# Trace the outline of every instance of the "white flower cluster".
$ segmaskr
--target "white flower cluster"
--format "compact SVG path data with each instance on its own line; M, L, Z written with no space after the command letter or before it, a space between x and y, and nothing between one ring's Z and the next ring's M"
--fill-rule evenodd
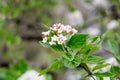
M20 76L17 80L46 80L44 75L40 76L39 77L39 73L34 70L30 70L26 72Z
M72 36L76 33L77 33L77 30L73 28L69 25L64 25L60 23L59 24L55 24L50 28L51 29L45 32L42 32L43 36L44 36L42 42L47 43L47 42L51 45L60 44L64 44L65 43L67 39L66 35L69 34L73 35ZM51 33L52 35L53 36L50 35Z

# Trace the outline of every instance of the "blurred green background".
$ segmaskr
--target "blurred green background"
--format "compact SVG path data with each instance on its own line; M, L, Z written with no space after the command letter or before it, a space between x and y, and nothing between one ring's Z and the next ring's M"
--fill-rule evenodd
M30 69L34 69L39 71L42 69L46 68L55 58L59 56L56 52L50 49L43 48L39 43L39 41L43 39L42 38L41 32L46 30L45 25L50 26L56 23L70 24L71 26L76 28L79 32L84 33L90 34L90 37L99 35L100 36L107 33L103 43L103 47L106 47L105 44L107 40L113 40L117 40L117 44L120 44L120 32L119 34L120 28L119 29L120 23L120 19L119 21L120 15L120 0L0 0L0 80L17 80L18 77L26 71ZM75 78L78 78L78 72L70 71L65 68L65 72L64 70L56 72L49 73L52 77L53 75L53 80L75 80L69 77L72 76ZM99 55L105 57L106 59L112 56L109 52L102 50L99 51L95 53L95 55ZM117 39L116 39L116 35L117 35Z

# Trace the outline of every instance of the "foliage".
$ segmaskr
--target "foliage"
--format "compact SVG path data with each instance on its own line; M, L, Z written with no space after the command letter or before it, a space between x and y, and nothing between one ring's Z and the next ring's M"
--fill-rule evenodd
M30 65L23 61L19 61L20 56L18 54L24 49L18 48L20 49L16 49L16 46L21 44L21 39L20 37L16 35L15 28L14 30L9 28L8 25L6 28L5 26L7 25L4 25L12 20L14 20L13 21L18 19L22 16L21 15L29 11L30 10L35 10L37 9L39 14L38 18L39 18L41 22L39 23L44 23L48 25L49 25L53 22L52 17L55 15L51 15L51 8L57 4L57 0L28 0L30 1L22 0L0 0L0 15L3 15L1 16L0 17L0 47L3 46L1 47L7 46L7 52L5 51L2 52L2 56L12 59L16 59L17 62L18 63L9 65L8 69L6 68L0 68L0 80L15 80L23 73L30 68L31 70ZM109 64L106 63L104 64L105 59L101 57L97 56L95 56L92 54L100 48L101 48L100 44L101 38L97 36L91 38L90 39L88 34L75 33L74 35L65 33L65 35L67 38L67 40L65 44L64 45L62 44L51 45L48 43L40 42L41 45L47 48L51 48L62 53L62 56L58 56L60 57L56 59L54 63L53 63L46 69L42 71L40 71L40 74L43 74L49 72L51 69L51 71L55 71L60 69L63 67L65 67L75 69L79 69L83 68L87 73L90 76L95 76L97 79L102 80L103 80L103 77L110 77L111 80L117 79L118 78L119 80L120 70L120 66L113 66ZM120 62L120 53L119 49L120 41L120 37L119 28L116 28L118 29L108 31L107 35L105 35L105 40L102 40L106 42L107 51L111 52L114 56L119 64ZM67 1L68 0L64 0L65 4L66 4L70 11L74 11L76 9L71 5L73 4L73 0ZM117 11L119 11L120 9L120 4L119 6L120 1L118 0L109 0L117 7ZM106 66L111 66L110 71L106 72L101 72L100 70L103 68L108 67ZM101 18L101 23L104 23L103 18L102 20ZM56 34L51 33L51 37ZM5 53L10 53L10 56L9 54L7 55L3 53ZM95 66L91 68L91 65L95 65ZM120 27L120 22L118 19L118 21ZM86 1L91 2L90 0L86 0ZM106 15L103 14L102 18ZM52 79L50 78L52 77L48 76L49 79ZM86 78L87 79L85 76L84 79ZM12 56L11 54L12 52Z
M44 38L42 42L41 42L43 46L49 48L54 48L52 49L62 51L63 55L58 58L57 61L55 59L55 64L54 62L51 66L44 70L39 73L42 74L43 74L49 71L57 68L57 70L63 67L64 66L68 68L77 69L81 67L87 72L89 76L93 76L93 75L99 78L108 77L114 77L114 73L108 72L100 73L102 72L96 72L94 71L99 70L111 64L104 64L105 59L101 58L103 57L95 56L91 54L90 53L95 51L99 49L100 47L99 48L98 44L100 40L100 38L98 37L89 38L88 35L89 34L74 33L76 34L71 35L69 38L67 37L68 40L62 44L61 43L61 48L59 47L51 47L53 46L46 41L44 43ZM55 29L53 28L59 26L60 30L61 29L63 25L61 24L57 25L57 24L50 29L51 32L48 34L47 35L48 39L53 39L50 35L55 33L51 30ZM64 37L68 34L70 33L68 32L69 33L62 32L58 34L63 34L64 36ZM87 66L92 64L96 64L97 65L92 68L88 67L90 66ZM46 32L43 32L45 37L46 33ZM59 44L54 44L54 46L56 46ZM51 46L46 46L46 44L49 45ZM49 32L48 30L47 33ZM55 32L57 34L59 33L57 33ZM100 64L101 63L103 64ZM59 66L61 67L58 67Z

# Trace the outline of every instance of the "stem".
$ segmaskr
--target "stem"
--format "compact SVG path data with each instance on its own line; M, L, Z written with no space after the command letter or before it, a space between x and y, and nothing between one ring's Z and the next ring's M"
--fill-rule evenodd
M66 49L65 45L63 45L66 52L68 53L69 52L67 48Z
M88 74L88 75L92 75L92 73L89 68L85 63L81 63L78 67L82 67Z
M93 80L97 80L92 76L92 73L89 68L85 63L82 63L77 67L81 67L88 73L88 77L89 75Z
M91 75L90 75L93 80L97 80Z

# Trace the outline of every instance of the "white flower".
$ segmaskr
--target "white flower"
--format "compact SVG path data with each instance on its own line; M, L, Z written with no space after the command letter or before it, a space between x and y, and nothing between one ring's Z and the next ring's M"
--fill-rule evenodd
M46 80L44 75L40 76L37 76L40 74L34 70L30 70L26 72L20 76L17 80Z
M58 33L62 33L63 32L62 28L59 28L57 32Z
M78 32L77 30L73 28L72 31L73 35Z
M45 31L47 32L42 32L42 33L44 36L48 36L50 33L50 31Z
M110 21L107 25L107 29L110 29L108 30L116 28L118 26L118 22L115 20Z
M66 37L61 34L57 36L55 35L51 37L51 42L48 43L51 45L55 45L56 43L61 44L66 43L64 42L68 39Z
M55 43L58 41L58 37L55 35L51 37L51 42L48 43L51 45L57 44Z
M57 32L58 29L55 27L51 28L53 32ZM55 26L55 24L53 25Z
M46 43L48 39L47 37L44 37L42 41L42 42Z
M59 35L58 36L58 44L64 44L67 39L66 37L61 34Z
M54 24L52 30L53 31L58 33L62 33L63 32L62 27L63 29L64 25L60 23L58 24Z
M57 40L58 42L58 37L55 35L51 37L52 41L56 42Z
M72 27L69 25L64 26L66 27L66 32L68 33L72 31Z
M47 41L50 45L61 44L65 44L66 40L67 40L66 35L70 33L72 37L75 33L79 32L77 30L73 28L69 25L64 25L60 23L57 24L55 24L52 26L50 31L45 32L41 33L44 35L43 38L42 42L46 43ZM50 34L55 34L52 36L50 36Z
M55 24L52 26L58 29L63 25L60 23L56 24Z
M51 45L55 45L57 43L52 41L48 43Z

